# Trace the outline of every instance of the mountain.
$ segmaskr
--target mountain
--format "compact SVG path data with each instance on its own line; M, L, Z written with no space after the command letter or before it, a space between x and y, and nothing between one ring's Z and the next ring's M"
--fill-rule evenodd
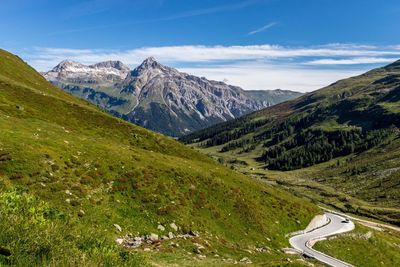
M300 188L305 195L314 196L319 200L343 210L370 216L400 225L400 137L399 133L400 121L400 60L387 66L372 70L359 76L341 80L327 87L304 95L296 99L264 109L235 120L217 125L181 138L187 144L192 143L225 162L242 163L238 168L248 173L252 169L266 177L277 177L279 182L296 190Z
M296 197L278 188L235 172L170 138L154 133L105 113L92 104L77 98L48 83L42 76L20 59L4 50L0 51L0 229L0 265L9 266L228 266L246 257L254 263L281 266L287 264L287 257L297 262L298 257L284 254L279 248L288 246L287 233L303 228L319 210L307 200ZM120 63L111 62L88 68L95 76L99 74L99 69L110 68L125 71ZM69 62L65 67L70 70L83 70L84 66ZM121 73L115 71L110 80L117 80ZM9 250L12 256L6 257L1 254Z
M45 78L57 86L74 95L87 100L95 104L117 116L141 126L171 136L179 136L225 121L236 118L248 113L300 96L300 93L284 90L260 91L247 91L235 86L228 85L222 82L213 81L187 74L161 64L151 57L146 59L143 63L132 71L120 62L109 61L88 66L68 61L62 62L50 71L44 74Z

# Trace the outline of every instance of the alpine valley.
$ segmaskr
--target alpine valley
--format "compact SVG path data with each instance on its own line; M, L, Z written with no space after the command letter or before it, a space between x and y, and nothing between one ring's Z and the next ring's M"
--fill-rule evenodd
M257 175L281 184L300 194L327 204L340 210L366 216L400 225L400 136L399 132L400 122L400 60L384 67L378 68L358 76L338 81L324 88L304 95L296 99L270 107L235 120L228 122L185 136L181 140L188 144L192 144L223 162L252 175Z
M73 61L64 61L49 71L43 74L46 79L55 85L72 94L89 101L114 115L149 129L171 136L180 136L222 122L233 119L257 110L300 96L301 93L285 90L244 90L239 87L230 85L223 82L213 81L187 74L161 64L151 57L146 59L143 63L132 71L120 61L109 61L87 66Z

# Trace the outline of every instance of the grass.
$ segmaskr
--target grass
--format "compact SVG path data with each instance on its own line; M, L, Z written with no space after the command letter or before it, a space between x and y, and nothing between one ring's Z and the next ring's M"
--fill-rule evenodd
M372 267L379 266L400 266L400 255L399 251L400 247L400 233L393 231L377 231L357 224L355 230L349 233L324 241L319 242L313 247L316 249L352 264L356 266Z
M156 134L113 117L49 84L37 73L18 58L0 49L0 212L1 220L0 246L12 250L9 258L0 256L0 263L4 265L25 266L59 266L68 265L93 266L200 265L214 266L229 265L228 259L238 261L244 256L248 256L253 262L280 266L288 263L284 254L278 249L288 246L286 235L291 232L303 228L319 210L307 200L292 195L283 190L252 179L219 164L198 152L162 135ZM179 227L178 233L186 233L193 229L201 234L197 241L205 244L207 258L199 261L197 255L187 253L193 250L192 240L180 240L182 246L172 249L168 241L161 241L161 248L150 246L151 251L127 250L116 245L115 239L126 234L141 235L152 233L164 234L156 227L160 224L167 225L174 221ZM272 249L270 253L254 253L254 247L267 246ZM121 225L122 232L117 231L113 224ZM218 253L220 258L212 256Z

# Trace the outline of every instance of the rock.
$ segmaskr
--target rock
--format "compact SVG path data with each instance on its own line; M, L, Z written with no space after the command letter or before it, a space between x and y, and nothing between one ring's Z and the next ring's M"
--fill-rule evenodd
M206 255L198 255L199 258L202 259L206 258Z
M147 252L152 250L149 248L145 248L142 250Z
M205 247L198 243L194 243L195 247L196 246L193 250L194 253L199 254L200 254L204 251Z
M270 248L264 247L259 247L255 249L256 252L263 253L268 252L268 249Z
M157 229L161 231L165 231L165 227L164 226L160 224L161 225L158 225Z
M299 254L299 251L295 250L297 249L289 248L283 248L280 250L286 254Z
M173 239L175 237L173 233L171 231L170 233L169 231L168 236L169 239Z
M116 240L117 244L122 245L124 243L124 239L122 238L117 238Z
M80 209L82 210L79 210L78 215L79 217L83 217L85 214L84 210Z
M243 263L247 264L251 264L253 262L247 257L245 257L241 259L240 262Z
M113 224L113 225L120 233L122 230L121 226L120 226L117 224Z
M161 235L161 240L168 240L169 238L167 236L163 235L162 237Z
M200 236L199 235L199 233L195 231L190 230L189 233L189 235L196 237Z
M177 243L172 242L170 245L174 247L178 247L181 246Z
M142 245L142 238L140 237L135 237L132 239L133 238L129 238L127 242L124 243L126 243L126 247L132 248L136 248Z
M148 237L147 239L153 242L160 240L159 239L158 235L153 233L151 233Z
M175 232L178 231L178 228L176 224L174 223L172 223L168 226L172 227L170 228L173 229Z

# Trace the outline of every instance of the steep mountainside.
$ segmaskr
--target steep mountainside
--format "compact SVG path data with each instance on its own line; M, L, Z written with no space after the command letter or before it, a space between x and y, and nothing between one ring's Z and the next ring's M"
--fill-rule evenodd
M154 58L148 58L138 67L131 71L120 62L109 62L86 66L76 63L66 61L62 62L52 70L44 74L47 80L67 91L75 95L88 100L115 115L152 130L172 136L178 136L192 132L220 122L226 121L277 103L300 96L300 93L282 90L264 91L246 91L238 87L228 85L222 82L212 81L184 73L158 63Z
M385 67L376 69L359 76L339 81L327 87L305 95L295 100L290 101L250 114L239 119L218 125L183 137L182 141L189 143L196 143L202 148L218 157L256 165L263 173L272 174L271 170L282 171L297 170L280 176L300 177L334 187L342 192L366 203L354 205L347 203L341 208L362 213L364 212L395 223L400 223L399 211L400 205L400 142L399 137L400 117L400 60ZM370 208L366 211L361 211L360 205L374 205L386 207L384 211L377 212ZM346 198L338 195L346 202Z
M285 265L287 256L278 249L288 245L285 234L303 228L319 209L302 199L295 197L277 188L236 173L170 138L149 131L104 113L93 105L72 96L48 83L42 76L14 55L0 49L0 228L0 265L25 266L181 266L227 266L247 256L255 263L279 266ZM8 258L1 254L8 250L12 253ZM139 245L134 250L122 247ZM111 80L118 79L116 74Z

